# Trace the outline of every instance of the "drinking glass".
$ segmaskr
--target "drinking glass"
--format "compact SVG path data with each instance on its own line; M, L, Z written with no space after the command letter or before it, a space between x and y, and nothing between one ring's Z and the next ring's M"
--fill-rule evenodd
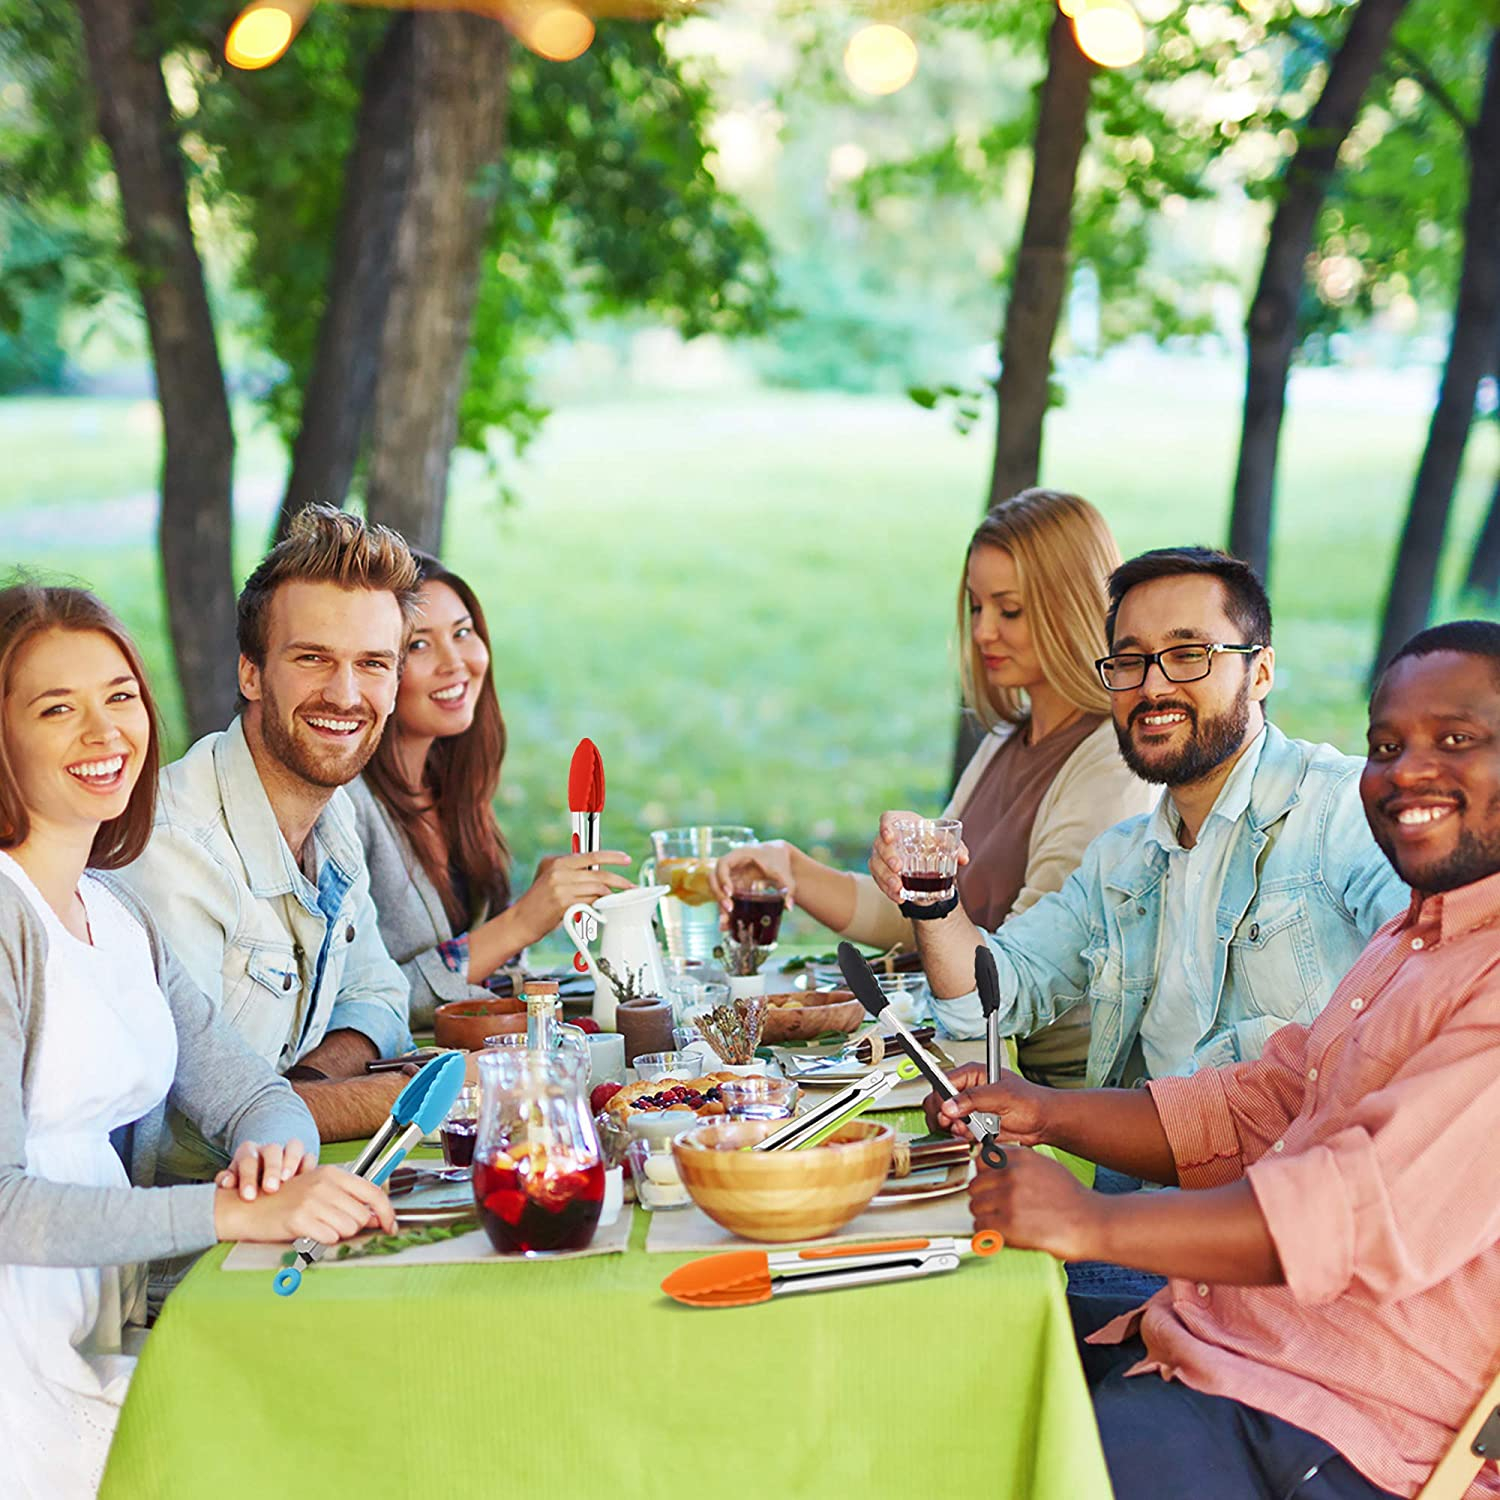
M673 1012L674 1025L687 1025L687 1018L705 1009L712 1009L727 1002L731 993L727 980L703 980L687 977L668 979L669 997Z
M670 1077L680 1081L694 1076L692 1069L694 1060L689 1053L682 1051L674 1051L637 1055L634 1065L638 1081L653 1082Z
M587 1247L598 1225L604 1196L605 1172L599 1139L588 1110L583 1084L586 1071L571 1054L504 1045L479 1054L482 1106L473 1164L473 1189L482 1224L497 1251L535 1256Z
M701 960L710 958L719 940L719 913L710 878L719 857L733 849L757 841L752 828L730 825L701 825L652 831L652 856L643 864L639 876L640 885L667 884L669 893L661 898L658 910L668 954L672 959Z
M957 819L903 819L896 826L895 833L903 885L902 900L927 904L948 900L954 895L958 856L963 824Z
M751 1076L732 1080L726 1080L719 1085L721 1099L730 1118L756 1120L780 1120L790 1118L798 1092L797 1084L783 1077Z
M736 879L731 890L731 907L727 921L727 932L737 942L767 949L775 946L785 908L787 888L774 880L746 871L742 877Z
M481 1098L478 1084L464 1083L439 1132L445 1164L450 1167L471 1167L478 1128Z

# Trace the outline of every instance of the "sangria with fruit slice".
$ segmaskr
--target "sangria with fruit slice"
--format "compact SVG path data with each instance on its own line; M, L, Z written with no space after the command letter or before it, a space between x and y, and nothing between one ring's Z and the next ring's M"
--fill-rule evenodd
M592 1239L602 1210L605 1176L602 1160L549 1149L541 1141L517 1143L511 1150L497 1150L490 1159L473 1163L473 1187L480 1220L498 1252L531 1255L586 1248Z
M600 1143L584 1090L586 1067L570 1053L509 1047L482 1053L479 1059L482 1098L479 1129L473 1155L472 1184L480 1219L496 1251L534 1256L586 1248L595 1233L603 1205L605 1174Z

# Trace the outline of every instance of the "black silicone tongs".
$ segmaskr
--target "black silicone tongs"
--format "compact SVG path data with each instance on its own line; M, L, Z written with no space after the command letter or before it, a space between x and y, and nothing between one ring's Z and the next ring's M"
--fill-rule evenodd
M871 1016L878 1017L887 1010L888 1002L869 963L851 943L844 941L838 945L838 963L846 983ZM949 1078L915 1038L906 1024L893 1009L887 1012L894 1028L904 1039L909 1055L925 1078L939 1094L948 1099L956 1099L959 1093ZM985 1164L995 1169L1005 1168L1008 1158L998 1139L999 1119L990 1112L970 1111L968 1124L980 1143L980 1155ZM994 982L998 991L998 976Z
M978 996L985 1022L986 1060L987 1081L991 1084L1000 1082L1002 1067L998 1015L1000 999L998 974L994 956L987 943L981 943L975 949L975 974Z

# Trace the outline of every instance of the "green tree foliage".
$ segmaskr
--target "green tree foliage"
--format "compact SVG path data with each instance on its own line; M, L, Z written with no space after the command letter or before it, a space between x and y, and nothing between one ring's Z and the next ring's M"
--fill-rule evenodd
M113 201L92 191L108 162L92 131L90 103L78 63L76 24L71 7L56 0L0 0L0 393L24 387L57 388L65 378L63 317L73 308L95 313L129 292L116 252L121 232Z
M1500 20L1500 4L1460 4L1453 0L1419 0L1400 21L1379 83L1345 149L1338 178L1318 224L1318 268L1312 279L1305 315L1310 333L1318 336L1357 326L1381 312L1392 312L1399 332L1413 328L1419 305L1447 311L1456 281L1462 248L1462 219L1469 186L1464 137L1477 116L1488 34Z
M658 27L619 23L601 26L594 47L574 63L547 63L516 47L510 82L510 121L500 203L483 270L459 441L484 452L493 428L524 444L546 414L531 390L529 362L547 340L569 333L581 317L644 313L693 334L759 332L774 315L774 282L766 240L748 209L720 189L705 164L712 95L667 57ZM205 0L162 0L159 43L192 177L196 221L226 269L220 311L248 340L269 412L289 440L300 418L301 388L312 360L363 65L389 23L389 14L356 6L320 5L284 59L260 73L240 73L222 64L223 7ZM0 0L0 30L15 15L43 11L10 40L26 69L27 117L16 129L22 151L6 181L6 197L49 202L62 192L87 205L107 172L91 130L91 109L79 84L76 27L61 0Z

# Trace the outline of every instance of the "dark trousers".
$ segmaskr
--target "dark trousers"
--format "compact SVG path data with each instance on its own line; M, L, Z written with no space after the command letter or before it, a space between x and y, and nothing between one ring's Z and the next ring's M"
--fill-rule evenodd
M1123 1373L1146 1354L1139 1337L1119 1345L1097 1346L1084 1343L1084 1337L1140 1304L1134 1300L1070 1296L1069 1303L1116 1500L1395 1500L1362 1476L1322 1438L1229 1398L1204 1394L1151 1373L1126 1379Z

